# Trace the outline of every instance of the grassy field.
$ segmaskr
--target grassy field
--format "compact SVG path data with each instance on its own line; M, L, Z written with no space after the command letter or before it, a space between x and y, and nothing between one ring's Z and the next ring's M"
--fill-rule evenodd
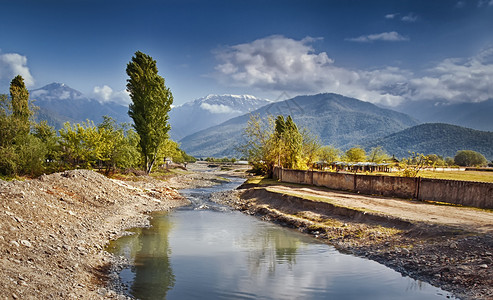
M477 171L437 171L423 170L418 173L418 177L438 179L459 180L466 181L489 182L493 182L493 172ZM400 176L400 173L375 173L375 175Z
M465 181L488 182L493 183L493 172L475 171L437 171L421 170L418 175L419 177L428 178L439 179L458 180ZM264 185L274 184L278 182L271 179L267 179L262 177L253 177L248 180L249 183ZM397 172L395 173L369 173L369 175L399 176L402 176ZM368 174L366 173L357 173L360 174Z

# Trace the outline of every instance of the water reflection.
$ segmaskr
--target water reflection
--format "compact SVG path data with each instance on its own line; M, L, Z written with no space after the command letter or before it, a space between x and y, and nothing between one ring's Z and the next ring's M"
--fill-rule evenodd
M113 242L110 246L112 252L117 255L122 255L130 259L133 266L131 269L123 270L121 274L122 281L129 286L129 294L140 299L166 299L167 292L172 289L175 283L175 276L171 267L170 260L171 251L168 238L169 233L173 225L168 219L156 214L154 219L150 228L133 230L136 234L121 238L117 242Z
M251 276L257 276L262 273L264 268L266 269L271 276L275 276L276 266L279 265L287 265L288 269L292 271L292 267L296 262L296 256L300 241L296 239L288 238L287 233L288 232L276 230L272 228L268 228L264 230L259 230L250 234L238 238L236 243L238 247L245 249L247 252L248 265Z

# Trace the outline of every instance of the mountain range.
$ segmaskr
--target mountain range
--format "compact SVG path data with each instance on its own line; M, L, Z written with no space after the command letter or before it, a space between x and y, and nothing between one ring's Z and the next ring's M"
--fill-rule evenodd
M191 101L179 106L173 107L169 114L170 125L171 125L170 135L173 140L179 140L189 135L199 131L219 124L230 119L247 113L255 110L270 103L270 100L260 99L250 95L208 95L208 96Z
M326 145L333 145L338 148L345 149L355 145L360 145L418 124L416 120L405 114L379 107L370 103L336 94L320 94L308 96L300 96L280 102L274 102L250 113L266 118L270 115L291 115L296 124L301 128L306 128L314 135L319 137L321 142ZM219 125L194 133L180 140L183 149L192 155L199 157L205 157L210 156L217 157L237 155L236 149L243 139L243 131L251 115L247 114L229 120Z
M493 160L493 132L481 131L449 124L437 123L427 123L411 127L365 144L364 146L367 150L373 147L380 146L389 154L398 158L409 157L409 151L426 154L436 154L444 157L454 157L458 150L471 150L476 151L482 154L489 160Z
M493 131L493 98L482 102L472 103L452 103L444 101L412 101L403 103L396 107L393 107L392 109L405 113L424 123L446 123L475 129L485 131Z
M115 102L100 102L85 96L80 92L62 83L52 83L41 88L30 91L30 98L34 100L34 104L40 108L37 114L37 120L47 120L48 124L58 129L62 127L64 122L77 123L85 122L88 119L98 123L102 121L102 116L107 115L115 119L118 123L131 122L131 120L127 113L129 106L124 106Z

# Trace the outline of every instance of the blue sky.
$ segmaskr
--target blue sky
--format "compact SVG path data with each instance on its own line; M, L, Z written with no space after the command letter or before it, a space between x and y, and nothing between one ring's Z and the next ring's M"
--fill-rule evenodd
M164 77L178 104L211 94L250 94L275 100L282 95L312 94L322 92L334 92L376 103L395 105L406 101L423 100L443 100L455 102L479 102L493 97L493 0L480 0L344 1L289 1L242 1L142 0L138 1L116 0L0 0L0 92L6 93L11 79L18 74L22 74L31 90L53 82L61 82L100 100L118 99L128 101L124 92L127 77L125 73L126 65L137 50L143 51L157 60L160 75Z

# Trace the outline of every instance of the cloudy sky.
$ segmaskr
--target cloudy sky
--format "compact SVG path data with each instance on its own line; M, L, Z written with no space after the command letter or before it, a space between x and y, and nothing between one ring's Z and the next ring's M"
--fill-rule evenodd
M86 94L103 100L112 99L128 101L124 92L127 76L124 69L136 50L140 50L157 60L159 71L174 95L176 105L214 93L250 94L275 100L281 97L324 92L334 92L372 102L393 105L406 101L423 100L438 100L475 102L493 98L493 0L401 0L361 1L223 0L141 0L137 1L117 0L0 0L0 93L7 93L10 80L20 73L31 90L53 82L62 82Z

